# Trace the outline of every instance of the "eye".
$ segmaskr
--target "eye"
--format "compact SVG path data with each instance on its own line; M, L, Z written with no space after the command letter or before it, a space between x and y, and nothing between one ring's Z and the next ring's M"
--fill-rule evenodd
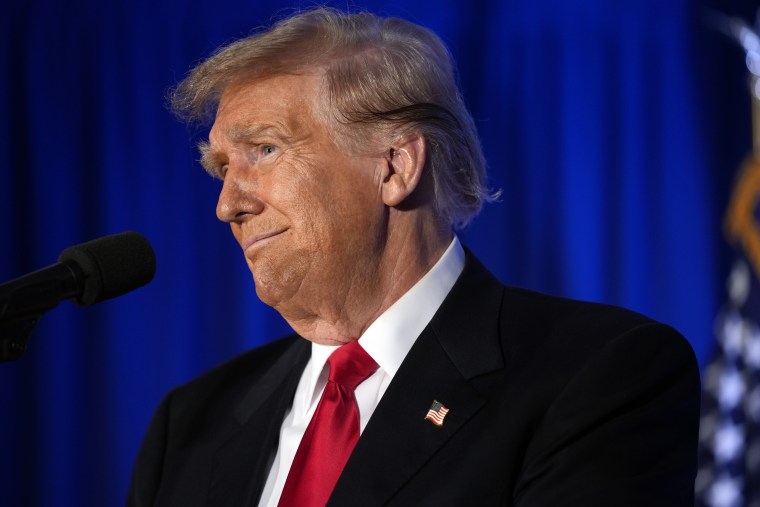
M262 154L265 156L271 155L276 152L277 148L276 146L270 145L263 145L262 148Z

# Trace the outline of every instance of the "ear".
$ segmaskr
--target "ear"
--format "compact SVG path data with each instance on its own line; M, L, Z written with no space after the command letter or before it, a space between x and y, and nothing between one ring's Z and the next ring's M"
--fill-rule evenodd
M426 157L426 143L424 137L417 133L411 133L400 137L393 142L387 156L386 160L388 171L382 183L382 195L383 201L386 205L394 207L402 203L417 187L421 179Z

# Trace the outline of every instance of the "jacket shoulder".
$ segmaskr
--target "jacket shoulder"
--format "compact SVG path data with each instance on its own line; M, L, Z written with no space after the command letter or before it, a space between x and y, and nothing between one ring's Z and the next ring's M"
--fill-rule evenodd
M550 295L515 287L506 287L502 304L502 318L511 325L528 326L537 334L553 336L559 334L571 337L581 335L586 338L596 335L613 336L641 326L664 325L638 312L608 304L584 301Z

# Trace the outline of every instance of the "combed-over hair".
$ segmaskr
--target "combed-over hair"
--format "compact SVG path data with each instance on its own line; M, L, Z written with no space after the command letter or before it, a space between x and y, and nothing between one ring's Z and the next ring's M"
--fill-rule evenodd
M270 28L223 47L193 69L170 94L172 110L187 122L211 123L223 91L232 81L319 70L324 74L338 140L347 148L356 149L367 135L367 129L389 129L398 134L417 132L425 138L427 145L425 169L432 178L436 208L441 218L455 228L462 228L478 213L483 203L497 198L488 190L484 160L474 124L457 87L451 56L442 41L429 30L399 18L382 18L370 13L348 14L331 8L320 8L299 13L280 21Z

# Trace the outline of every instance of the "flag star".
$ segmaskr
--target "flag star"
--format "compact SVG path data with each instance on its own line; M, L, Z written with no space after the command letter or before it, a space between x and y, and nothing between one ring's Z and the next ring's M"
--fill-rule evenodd
M745 383L739 372L734 369L728 369L723 372L719 381L719 387L718 396L720 405L724 409L730 409L737 406L741 399L745 391Z
M749 268L745 262L738 260L733 266L727 282L727 287L730 298L734 305L738 307L742 306L746 300L749 293L751 285L751 274Z
M743 339L745 331L745 324L742 318L737 314L732 312L725 318L721 336L720 336L725 354L730 357L735 357L741 353Z
M760 332L757 328L753 327L749 338L746 343L745 358L746 362L754 368L756 369L760 369Z
M721 476L711 486L708 498L709 504L713 507L740 507L742 503L741 490L742 486L740 480L731 478L726 476Z
M716 461L723 463L730 461L739 456L745 440L742 426L737 425L727 422L720 426L715 435L715 449L714 449Z

